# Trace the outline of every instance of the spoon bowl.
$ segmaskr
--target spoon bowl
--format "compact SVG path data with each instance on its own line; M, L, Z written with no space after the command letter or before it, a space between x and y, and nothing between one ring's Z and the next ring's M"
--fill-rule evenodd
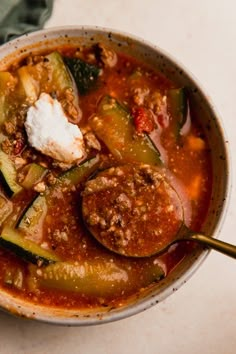
M139 165L126 165L110 168L99 173L92 179L88 181L83 192L82 213L85 224L92 235L105 247L110 250L123 256L132 257L149 257L155 255L159 255L168 251L169 247L177 242L186 241L192 241L200 243L232 257L236 259L236 246L217 240L203 234L192 231L186 226L184 216L184 208L179 194L168 179L163 168L141 164Z
M167 179L161 171L164 170L153 166L142 164L133 165L128 164L104 170L99 173L92 179L87 182L83 192L82 211L84 221L91 234L104 246L110 250L124 256L135 257L145 257L157 253L169 243L174 241L174 237L178 232L181 227L184 217L184 212L181 201L176 192Z

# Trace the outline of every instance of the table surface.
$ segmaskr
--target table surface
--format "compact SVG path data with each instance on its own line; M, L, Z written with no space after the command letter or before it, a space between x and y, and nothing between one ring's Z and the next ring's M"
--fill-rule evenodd
M82 328L62 327L18 319L3 313L0 314L0 354L47 354L55 353L59 354L70 353L123 354L127 353L146 354L158 353L165 354L236 354L236 283L235 278L236 264L232 259L212 251L197 273L180 289L160 304L136 316L110 324ZM147 39L173 55L189 69L199 80L212 99L221 116L230 142L232 166L234 174L230 206L219 238L235 244L236 216L236 180L236 157L232 154L236 149L236 6L235 0L200 0L196 1L182 0L98 0L55 0L53 15L45 27L82 24L96 25L119 29Z

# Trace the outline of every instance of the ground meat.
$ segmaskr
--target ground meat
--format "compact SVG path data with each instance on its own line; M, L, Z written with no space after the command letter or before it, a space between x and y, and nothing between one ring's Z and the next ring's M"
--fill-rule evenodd
M95 49L95 55L98 61L102 63L103 65L103 66L112 68L113 67L117 64L117 60L118 60L117 56L115 52L109 48L109 49L102 44L103 43L99 43L94 47Z
M159 169L153 166L141 164L142 165L125 165L111 168L101 172L93 179L87 182L83 194L82 209L84 220L92 234L104 245L108 248L116 252L129 256L146 256L152 254L174 238L182 223L183 214L180 200L177 194L169 184Z
M3 128L8 135L13 135L15 133L17 125L17 121L15 117L14 117L9 121L5 121L3 124Z
M164 178L162 174L158 171L154 170L151 166L146 165L145 168L140 169L138 172L135 172L134 177L135 181L142 186L149 185L153 185L156 187L158 187L160 183L163 179Z
M100 221L99 215L96 213L92 213L88 216L88 220L89 224L93 226L94 225L98 225Z
M102 176L89 181L86 183L86 187L83 192L83 195L87 195L102 191L112 188L116 187L117 186L117 182L116 178L109 179L109 178Z
M162 95L160 92L156 91L157 92L152 93L152 95L148 96L146 102L147 107L151 109L156 116L158 121L159 125L164 128L168 126L169 124L169 117L167 109L167 99L166 95Z
M29 147L27 147L27 149L26 147L22 153L22 156L24 159L33 161L35 160L37 156L36 157L35 150L33 148Z
M7 154L10 154L12 152L13 146L13 142L9 139L8 138L6 139L1 143L1 147L3 151Z
M49 172L46 177L47 184L52 185L54 185L57 181L57 179L52 172Z
M52 235L52 237L55 241L59 243L59 242L63 242L64 240L64 242L68 241L68 228L66 227L64 228L62 229L64 230L55 229L55 230Z
M22 128L24 125L25 120L27 112L29 108L28 104L25 103L23 104L17 108L16 118L17 122L17 124L16 122L18 128Z
M67 112L69 122L76 124L79 122L82 116L82 112L79 107L75 105L74 96L74 94L71 88L69 88L65 90L65 98L64 98L61 100L60 101L65 112L66 114Z
M55 168L59 168L63 171L66 171L70 169L71 167L72 169L73 164L61 162L59 161L53 161L52 166Z
M29 56L26 59L26 65L34 65L44 61L45 57L40 55L36 55L32 56L33 55Z
M153 117L160 128L164 128L168 126L169 124L169 117L167 103L167 96L162 93L159 91L150 91L148 88L144 87L137 87L133 88L131 93L133 101L137 106L141 108L145 108L148 113L148 109L151 112Z
M134 87L132 94L133 100L136 105L140 106L144 104L145 99L149 93L150 92L149 88L137 87L135 89Z
M24 148L26 144L25 140L25 136L24 136L23 132L17 131L15 134L15 138L13 142L14 147L13 151L14 155L19 155Z
M121 193L116 199L117 204L118 203L120 211L121 210L130 210L132 206L132 203L130 199L125 193Z
M15 157L14 162L16 169L18 169L22 167L27 164L27 160L24 159L20 157ZM22 178L21 182L23 180ZM20 178L19 176L18 178ZM20 182L20 179L19 180Z
M40 182L38 183L34 186L34 190L39 193L43 193L45 191L46 187L45 182Z
M86 145L86 147L94 149L98 151L102 150L101 149L101 145L99 141L97 139L93 132L89 131L91 132L87 132L84 136L84 140Z

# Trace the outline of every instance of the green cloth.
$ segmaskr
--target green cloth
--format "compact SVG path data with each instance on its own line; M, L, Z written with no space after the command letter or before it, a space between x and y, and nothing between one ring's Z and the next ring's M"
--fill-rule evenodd
M0 0L0 44L25 33L37 30L43 27L43 26L46 21L50 16L52 12L53 4L53 0Z

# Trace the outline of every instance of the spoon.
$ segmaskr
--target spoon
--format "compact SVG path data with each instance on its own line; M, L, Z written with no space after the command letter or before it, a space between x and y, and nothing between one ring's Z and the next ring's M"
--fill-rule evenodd
M185 225L183 204L179 195L168 179L163 168L161 170L149 165L140 164L138 165L126 165L110 168L99 173L92 179L88 181L82 194L82 211L83 219L88 230L103 246L112 251L121 255L131 257L146 257L154 255L158 255L168 251L169 247L177 242L192 240L236 259L236 246L224 242L191 230Z

